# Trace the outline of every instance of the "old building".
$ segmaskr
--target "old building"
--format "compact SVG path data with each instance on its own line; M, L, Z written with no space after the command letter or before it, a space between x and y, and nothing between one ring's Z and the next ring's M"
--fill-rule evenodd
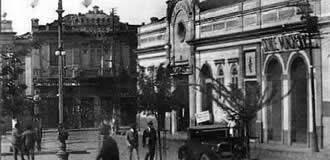
M69 127L75 128L86 127L94 127L99 120L104 117L117 119L121 125L125 125L135 122L135 118L136 113L135 108L135 90L136 82L134 77L136 70L136 57L133 52L136 48L137 44L136 39L137 26L121 22L118 15L113 11L109 14L104 12L96 6L92 10L84 14L69 14L64 16L63 31L63 44L65 52L64 79L64 118ZM40 25L37 19L32 19L32 29L33 45L32 58L30 62L32 69L32 75L33 91L41 96L42 100L39 110L44 119L44 123L46 127L56 127L58 120L58 58L54 52L58 50L57 31L57 21L44 25Z
M327 84L329 80L329 35L330 23L329 1L325 0L310 1L313 16L317 17L319 21L314 21L306 26L302 14L301 1L275 0L250 0L244 1L206 0L202 1L180 0L167 0L168 9L166 18L139 27L138 63L144 67L156 66L161 63L170 64L174 69L174 76L178 79L183 79L190 84L198 84L206 86L211 82L207 77L213 77L226 85L235 84L244 90L246 94L253 94L257 85L261 85L263 89L269 88L277 91L274 99L281 99L277 101L273 101L270 106L265 106L258 114L252 126L254 134L265 142L275 142L289 145L296 144L302 144L310 148L313 128L312 117L312 98L311 75L310 67L314 66L315 84L316 128L322 147L329 148L329 99L329 88ZM214 123L220 122L226 118L222 110L213 102L200 92L192 88L185 88L184 91L188 98L183 100L189 104L189 110L190 126L195 125L195 114L204 111L210 111ZM307 31L308 27L317 28L317 36L313 36L310 45Z

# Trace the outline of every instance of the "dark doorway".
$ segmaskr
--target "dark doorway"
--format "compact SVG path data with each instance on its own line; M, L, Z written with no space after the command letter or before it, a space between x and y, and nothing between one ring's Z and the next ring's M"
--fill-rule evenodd
M188 76L181 75L179 76L175 76L175 85L176 87L174 92L173 92L175 99L175 105L178 106L177 111L177 127L178 131L185 131L189 126L189 93Z
M253 105L257 103L258 100L257 97L259 90L258 86L258 82L256 81L248 81L244 83L246 84L245 85L246 101L247 107L254 107ZM256 128L257 114L255 114L252 120L249 122L250 136L255 137L257 136Z
M306 64L305 64L303 59L299 57L294 60L291 67L291 75L290 73L292 90L291 97L291 136L292 142L302 143L306 143L307 141L307 135L308 113L307 115L308 109L308 102L307 87L308 83L307 74L307 69Z
M204 64L201 70L201 82L202 100L202 111L210 111L211 114L212 112L212 77L212 73L210 67L206 64Z
M269 90L268 94L272 94L272 98L271 103L267 108L267 112L268 138L270 140L277 141L281 141L282 129L282 103L281 99L282 85L282 79L281 81L282 73L282 68L279 62L275 60L271 60L268 65L267 70L267 86Z

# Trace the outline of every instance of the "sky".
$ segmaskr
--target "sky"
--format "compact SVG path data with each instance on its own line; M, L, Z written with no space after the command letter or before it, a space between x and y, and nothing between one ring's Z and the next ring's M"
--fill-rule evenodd
M117 10L117 14L119 15L122 22L127 22L131 24L140 24L143 22L147 23L150 21L150 17L161 17L165 16L166 8L166 0L92 0L92 4L87 8L82 4L82 0L62 0L63 2L64 15L69 14L86 13L88 10L92 10L92 7L96 5L102 10L106 13L110 13L111 8L115 7ZM6 20L13 20L13 30L19 34L23 34L31 31L31 18L39 18L39 24L44 24L53 22L58 17L56 12L58 0L0 0L2 3L2 14L7 12ZM36 6L33 8L31 4ZM91 0L85 0L90 2Z

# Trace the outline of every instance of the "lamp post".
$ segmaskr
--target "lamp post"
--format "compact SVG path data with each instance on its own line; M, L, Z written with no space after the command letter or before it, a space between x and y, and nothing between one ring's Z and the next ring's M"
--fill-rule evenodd
M66 151L66 144L65 142L68 137L68 133L65 129L63 122L63 67L63 59L65 55L65 52L63 48L62 35L63 21L63 17L62 15L64 11L62 5L62 0L58 0L58 8L56 11L58 14L58 49L55 53L56 56L58 56L59 77L58 81L58 85L59 109L59 115L58 138L60 142L60 145L59 150L57 153L58 158L61 160L67 160L69 155Z

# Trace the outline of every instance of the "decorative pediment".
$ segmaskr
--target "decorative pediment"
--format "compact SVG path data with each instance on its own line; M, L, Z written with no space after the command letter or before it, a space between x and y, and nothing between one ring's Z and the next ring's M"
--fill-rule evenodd
M180 10L184 10L185 13L190 16L192 15L192 10L191 6L187 0L171 0L166 3L168 4L167 11L167 20L172 23L175 19L176 15Z

